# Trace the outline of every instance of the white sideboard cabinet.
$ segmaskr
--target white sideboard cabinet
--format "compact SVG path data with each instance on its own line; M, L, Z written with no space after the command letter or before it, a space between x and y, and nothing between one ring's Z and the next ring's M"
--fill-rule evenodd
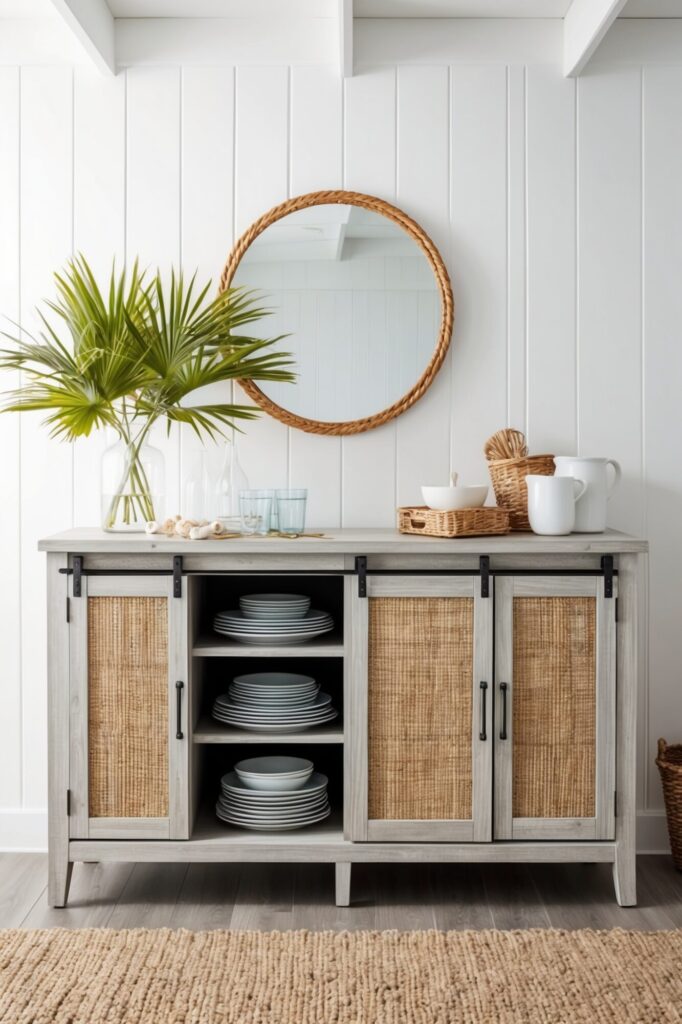
M65 906L73 864L82 861L324 861L336 864L336 903L350 903L352 863L357 861L612 862L616 897L624 907L635 903L635 804L638 560L646 555L646 541L615 532L552 538L523 534L455 540L405 536L389 530L332 530L323 538L250 538L198 541L74 530L41 541L47 554L49 673L49 903ZM214 814L221 778L241 758L269 752L300 753L328 776L332 816L321 824L289 832L253 832L224 825ZM229 728L209 716L213 702L237 673L277 668L313 674L341 712L335 722L300 732L274 735ZM334 618L335 631L299 646L247 646L212 633L215 612L238 606L239 595L261 591L307 594Z

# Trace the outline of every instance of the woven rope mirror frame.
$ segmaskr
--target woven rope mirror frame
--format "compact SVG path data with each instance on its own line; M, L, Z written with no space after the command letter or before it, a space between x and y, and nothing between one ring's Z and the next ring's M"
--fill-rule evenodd
M391 405L376 414L348 421L330 422L305 418L284 408L273 401L252 381L239 381L242 388L265 412L289 426L308 432L326 435L348 435L371 430L402 414L424 395L442 364L449 348L454 320L454 305L450 280L439 251L423 229L403 211L376 197L351 191L333 190L309 193L291 199L275 207L255 221L236 243L222 272L218 289L222 292L230 287L242 258L255 239L270 226L288 215L309 207L328 204L346 204L359 207L385 216L405 231L418 245L433 271L441 297L441 322L432 356L425 370L409 391Z

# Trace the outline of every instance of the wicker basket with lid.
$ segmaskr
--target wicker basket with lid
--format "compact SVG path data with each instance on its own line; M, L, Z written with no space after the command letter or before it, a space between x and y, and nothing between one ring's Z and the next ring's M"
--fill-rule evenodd
M513 530L531 531L528 515L528 501L526 475L553 475L555 471L554 456L548 454L529 456L524 435L519 431L508 428L491 436L484 446L484 450L498 507L508 509L510 516L510 525Z

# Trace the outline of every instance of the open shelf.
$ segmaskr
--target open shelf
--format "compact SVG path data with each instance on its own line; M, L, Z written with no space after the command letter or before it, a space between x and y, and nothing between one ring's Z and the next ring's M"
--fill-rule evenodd
M275 744L342 744L344 740L343 726L338 719L326 725L318 726L308 730L283 734L253 732L222 725L208 716L201 716L193 734L193 742L200 744L266 744L271 746Z
M277 658L343 657L344 649L342 637L336 632L300 645L263 646L244 644L214 635L200 635L192 646L192 656L197 657Z
M204 807L199 814L190 841L219 846L259 845L268 846L275 844L282 846L304 847L337 844L343 842L343 832L342 813L337 809L333 809L331 815L321 823L293 830L265 832L233 827L220 821L215 814L213 808Z

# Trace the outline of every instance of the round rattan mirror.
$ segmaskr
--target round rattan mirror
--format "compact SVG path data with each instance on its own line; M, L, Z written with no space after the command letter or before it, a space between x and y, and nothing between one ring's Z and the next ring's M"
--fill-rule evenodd
M426 392L443 362L450 343L453 321L453 300L449 278L441 256L422 228L402 211L378 198L346 190L309 193L282 203L257 220L237 242L221 275L220 290L240 286L258 291L272 314L258 326L266 336L287 335L285 346L294 356L298 378L296 384L239 382L260 408L288 425L313 433L336 435L359 433L377 427L404 412Z

